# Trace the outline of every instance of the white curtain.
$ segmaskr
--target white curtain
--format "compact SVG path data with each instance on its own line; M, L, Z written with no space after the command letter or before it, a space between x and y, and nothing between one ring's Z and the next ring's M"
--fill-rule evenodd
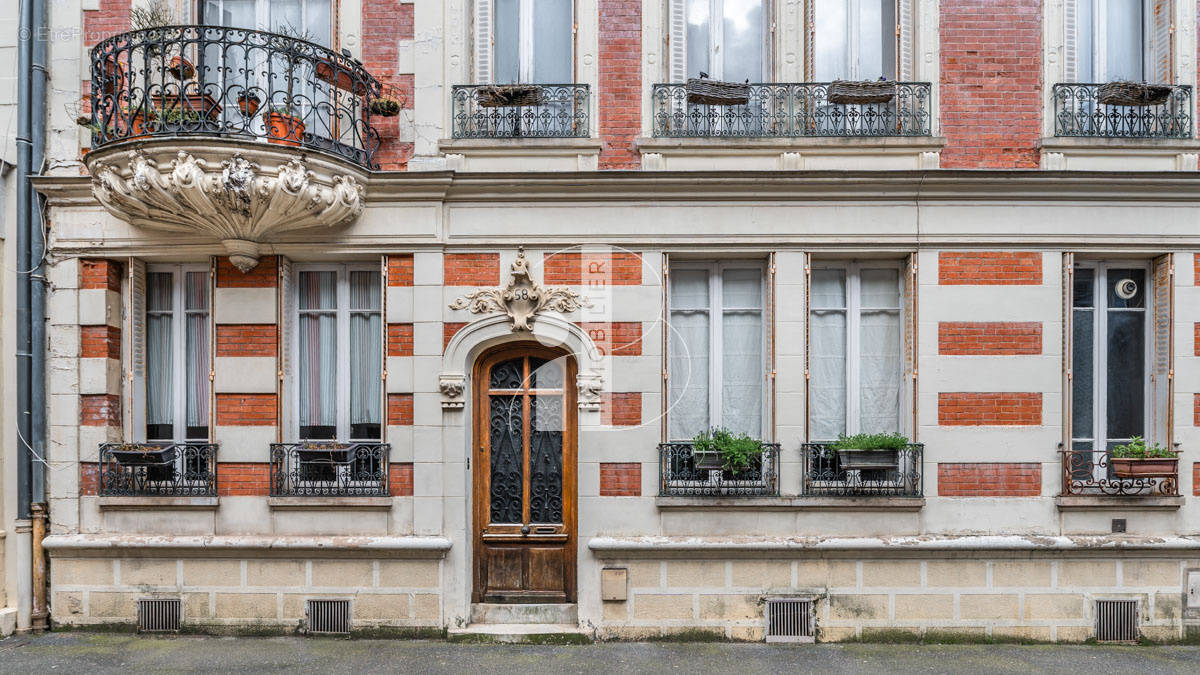
M337 273L332 271L300 272L298 284L299 318L298 324L299 346L299 422L301 427L319 426L336 428L337 310Z
M186 340L185 359L187 383L186 404L186 426L191 427L207 427L209 415L209 309L209 288L207 272L186 272L185 301L186 324L185 333Z
M818 82L827 82L840 79L874 80L882 76L893 80L896 76L895 38L896 18L896 0L816 0L814 16L814 71ZM857 53L851 46L857 42Z
M747 434L756 438L760 437L763 413L762 294L762 273L759 268L746 269L726 269L722 276L722 360L721 424L734 432Z
M381 287L379 273L366 271L356 271L349 274L350 288L350 422L352 424L381 424L381 384L382 362Z
M861 302L859 336L860 368L859 432L867 433L894 432L899 430L900 386L902 376L899 271L895 269L862 269L860 275Z
M146 275L146 422L148 426L159 425L171 425L173 421L173 285L174 277L170 272L162 273L150 273Z
M809 335L810 373L809 395L810 423L810 437L814 440L832 440L846 431L846 354L847 338L846 275L844 270L818 269L811 272L810 300L812 307Z
M670 278L670 303L668 379L669 386L668 415L668 435L671 440L688 440L709 426L709 357L710 349L709 282L707 270L672 270Z

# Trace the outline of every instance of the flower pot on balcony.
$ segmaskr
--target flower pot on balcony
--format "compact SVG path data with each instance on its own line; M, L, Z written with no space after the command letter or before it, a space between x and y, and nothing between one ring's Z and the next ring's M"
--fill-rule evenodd
M351 448L346 445L332 444L307 444L296 450L297 459L303 463L326 464L344 464L349 462L351 458Z
M1131 106L1142 107L1162 104L1168 100L1174 87L1167 85L1154 85L1128 81L1109 82L1096 89L1097 101L1102 104L1109 105Z
M219 119L221 107L216 99L206 93L191 91L187 92L160 93L149 98L157 110L166 112L179 111L211 121Z
M896 86L894 82L886 81L850 81L838 80L831 83L828 87L827 99L832 104L873 104L890 102L896 95Z
M177 55L171 59L168 71L172 76L181 81L192 80L195 75L195 69L192 63L187 59L181 56Z
M749 100L750 88L748 83L725 82L703 78L689 78L686 83L685 88L688 104L730 106L747 104Z
M174 461L177 451L175 446L158 447L154 446L145 446L133 444L128 444L120 447L108 450L108 454L119 464L125 466L158 465L167 464Z
M1110 458L1110 465L1113 475L1119 478L1161 478L1176 477L1178 470L1178 457L1168 458L1156 457L1158 458Z
M100 87L101 94L107 96L114 96L124 89L125 75L124 67L116 61L114 57L110 56L101 63L99 71Z
M305 124L298 118L285 112L274 111L267 113L265 118L269 142L282 145L299 146L302 142L305 129Z
M897 469L899 464L899 451L894 449L837 449L837 453L840 469L845 470L878 470Z
M316 63L315 74L317 78L332 85L337 88L361 96L367 92L367 84L356 73L339 66L328 60L321 60Z
M393 98L385 96L382 96L371 100L369 107L371 114L383 117L394 117L398 115L400 110L400 102Z
M477 100L479 105L485 108L535 106L541 105L543 101L542 87L535 85L516 84L518 85L507 85L491 86L480 88L477 93Z
M239 109L245 117L253 117L256 113L260 106L261 101L257 95L247 92L242 92L237 98Z

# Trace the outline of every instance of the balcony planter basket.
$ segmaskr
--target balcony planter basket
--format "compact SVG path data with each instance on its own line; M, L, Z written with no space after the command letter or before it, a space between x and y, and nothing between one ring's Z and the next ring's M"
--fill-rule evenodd
M243 92L238 95L237 99L239 108L243 115L247 117L252 117L256 114L261 102L258 96L249 92Z
M269 142L282 145L299 146L303 140L305 125L303 121L291 114L280 111L270 111L265 117L268 133Z
M395 99L387 96L383 96L371 100L369 106L371 114L383 117L394 117L398 115L400 110L400 103Z
M705 78L688 78L685 87L688 104L731 106L748 104L751 87L748 83L737 83L712 80Z
M839 466L843 470L860 470L897 469L899 464L899 451L894 449L837 449L837 454Z
M367 83L353 72L344 67L340 67L330 60L325 60L316 62L315 73L317 78L334 86L339 89L350 92L358 96L364 95L367 91Z
M175 446L158 447L148 445L126 444L117 449L111 449L107 451L118 464L129 466L138 465L155 465L166 464L174 461L177 451Z
M192 63L187 59L177 55L172 57L168 71L172 76L181 81L190 80L195 77L195 69Z
M1151 458L1114 458L1109 460L1113 475L1119 478L1174 478L1177 474L1178 457L1165 458L1161 457Z
M1174 88L1168 85L1156 85L1127 81L1119 81L1104 84L1097 88L1096 95L1099 103L1107 105L1134 106L1142 107L1162 104L1168 100Z
M303 463L327 464L331 465L348 463L352 459L350 447L336 443L320 444L314 444L302 445L296 452L297 458Z
M542 87L535 85L516 84L512 85L489 86L479 89L477 96L479 105L484 108L505 107L539 106L543 101Z
M827 98L830 103L837 104L872 104L885 103L893 100L896 94L896 86L894 82L881 80L877 81L851 81L837 80L828 85Z

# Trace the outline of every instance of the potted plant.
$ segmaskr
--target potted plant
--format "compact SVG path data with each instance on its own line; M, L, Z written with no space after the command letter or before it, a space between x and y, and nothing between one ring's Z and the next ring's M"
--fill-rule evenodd
M261 104L261 100L258 95L250 91L242 91L237 98L239 108L242 114L247 117L251 117L255 115Z
M157 118L160 122L162 130L166 132L197 130L205 118L199 111L174 108L157 113Z
M1109 463L1113 474L1120 478L1171 477L1177 476L1179 451L1171 450L1154 443L1148 445L1140 436L1134 436L1128 444L1115 446L1111 452Z
M830 103L837 104L874 104L890 102L896 95L896 84L881 78L875 81L856 81L836 80L828 85L827 98Z
M292 146L297 146L301 144L306 126L303 121L295 115L290 107L285 105L271 106L265 117L268 134L268 140L273 143Z
M689 78L685 85L685 89L688 103L695 105L711 105L728 106L745 105L749 102L750 88L748 81L744 83L726 82L708 79L706 74L702 73L700 78Z
M899 433L878 433L874 434L860 433L848 437L842 434L831 446L837 453L839 465L842 470L859 470L896 469L899 464L899 452L908 446L909 440Z
M371 113L383 117L393 117L398 115L400 110L400 104L398 100L390 96L384 95L371 100L369 107Z
M192 63L187 59L181 55L176 55L171 58L168 72L178 80L183 81L194 79L195 74L195 69Z
M692 440L693 460L697 470L720 470L737 474L760 466L763 450L761 442L745 434L736 434L724 428L719 427L701 432Z

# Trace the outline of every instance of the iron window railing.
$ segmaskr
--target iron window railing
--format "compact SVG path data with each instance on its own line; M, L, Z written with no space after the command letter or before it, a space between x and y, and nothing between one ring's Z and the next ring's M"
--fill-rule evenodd
M519 86L520 91L506 102L496 92L515 92L518 85L459 85L452 87L452 138L587 138L590 133L590 87L586 84L537 84Z
M217 445L209 443L103 443L99 449L99 496L211 497L217 495L217 478L216 465Z
M1161 496L1179 496L1178 485L1178 457L1155 460L1123 460L1112 457L1109 451L1097 451L1089 449L1060 450L1062 458L1062 495L1125 496L1156 497Z
M283 497L304 496L368 497L373 496L389 496L388 467L389 443L342 443L309 441L309 442L272 444L270 470L271 496Z
M931 84L922 82L899 82L893 100L883 103L857 104L831 103L828 99L829 83L769 83L751 84L748 104L728 106L689 104L685 84L656 84L653 88L653 132L656 137L852 137L931 136Z
M804 443L802 447L802 494L814 496L855 497L874 496L923 497L923 475L922 462L924 445L911 443L905 448L894 450L838 450L825 443Z
M697 453L691 442L659 444L661 475L660 496L710 496L714 497L779 496L778 465L779 445L775 443L761 443L762 454L749 468L734 470L725 468L719 455Z
M270 32L219 26L179 25L121 33L99 43L90 51L91 79L88 117L93 134L92 147L97 148L112 142L163 136L222 136L264 139L274 143L332 153L369 169L378 168L372 158L381 141L371 119L371 101L381 96L382 85L356 60L305 40Z
M1097 91L1103 85L1094 83L1055 84L1052 91L1054 105L1055 135L1061 137L1158 138L1175 138L1184 139L1192 137L1192 90L1190 86L1175 85L1165 103L1142 106L1114 105L1099 103Z

